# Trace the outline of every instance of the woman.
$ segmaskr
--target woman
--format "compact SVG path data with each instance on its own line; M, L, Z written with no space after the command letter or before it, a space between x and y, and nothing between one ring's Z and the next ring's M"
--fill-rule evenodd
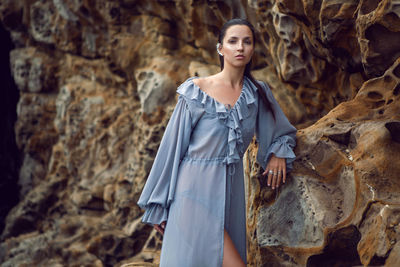
M163 236L163 241L160 260L160 267L172 266L224 267L246 266L246 222L243 167L242 158L255 133L259 146L257 160L266 171L262 174L268 178L267 184L273 188L279 187L286 178L286 174L295 158L294 152L296 129L288 121L266 84L255 80L250 74L251 62L255 45L255 36L253 27L248 21L241 19L231 19L222 27L217 46L221 64L221 72L205 78L190 77L177 88L178 101L166 129L150 173L138 202L139 206L146 210L141 221L153 225Z

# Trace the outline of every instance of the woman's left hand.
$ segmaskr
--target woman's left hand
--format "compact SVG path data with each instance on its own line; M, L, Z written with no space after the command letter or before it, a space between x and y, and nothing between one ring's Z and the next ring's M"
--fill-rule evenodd
M267 165L265 172L262 174L263 176L268 175L268 180L267 182L268 186L272 186L272 189L278 188L280 185L282 179L283 183L285 183L286 179L286 162L285 158L278 158L273 153Z

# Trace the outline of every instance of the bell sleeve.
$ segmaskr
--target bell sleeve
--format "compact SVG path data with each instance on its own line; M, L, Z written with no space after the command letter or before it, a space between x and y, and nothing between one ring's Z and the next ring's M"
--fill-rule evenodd
M182 158L186 152L189 144L191 131L191 116L185 99L180 95L177 103L168 123L161 141L154 161L150 172L137 204L145 211L141 221L147 224L159 224L163 221L166 221L168 217L168 209L171 202L173 200L179 165Z
M292 164L296 157L293 151L296 144L296 135L297 129L290 123L277 102L267 84L261 81L261 85L268 99L271 104L271 108L275 115L275 120L270 110L265 105L261 98L259 96L258 105L258 109L256 125L256 139L259 144L257 155L257 161L265 171L268 161L273 153L277 157L286 159L286 168L288 173L292 168Z

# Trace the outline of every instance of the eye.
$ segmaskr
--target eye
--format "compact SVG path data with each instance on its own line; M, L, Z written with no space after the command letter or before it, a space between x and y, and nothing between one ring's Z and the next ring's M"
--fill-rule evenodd
M230 43L234 43L236 41L234 40L229 40L228 42Z

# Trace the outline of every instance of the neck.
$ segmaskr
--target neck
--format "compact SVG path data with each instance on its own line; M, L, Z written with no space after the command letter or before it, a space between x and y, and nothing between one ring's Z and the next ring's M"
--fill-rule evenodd
M245 67L238 68L234 67L231 66L227 64L228 65L224 65L224 69L220 72L220 75L223 80L228 82L233 88L241 88L241 86L243 82L244 76L243 77L244 73Z

